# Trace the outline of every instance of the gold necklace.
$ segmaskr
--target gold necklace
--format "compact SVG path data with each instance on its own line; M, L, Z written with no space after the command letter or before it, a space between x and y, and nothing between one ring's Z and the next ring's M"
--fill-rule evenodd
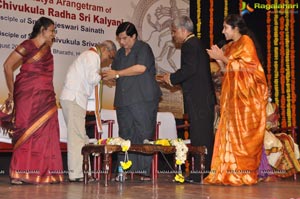
M185 42L192 37L196 36L193 34L191 34L187 36L184 40L184 42Z

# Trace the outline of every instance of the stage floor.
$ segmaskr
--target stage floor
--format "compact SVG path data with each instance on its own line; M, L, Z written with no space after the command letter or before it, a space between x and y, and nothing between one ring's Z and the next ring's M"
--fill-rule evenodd
M80 183L73 183L65 182L60 184L40 185L11 185L7 175L0 175L0 198L35 199L39 198L48 199L78 199L123 198L138 199L145 198L163 198L165 199L170 198L191 199L195 198L200 199L255 199L259 198L264 199L300 199L300 178L299 174L296 182L292 178L286 179L282 179L275 182L262 182L256 185L250 186L243 186L239 187L210 185L190 184L186 183L180 184L172 182L172 176L165 174L160 174L157 182L143 182L136 179L132 180L128 180L123 183L114 182L110 182L108 187L103 187L103 180L99 182L92 182L87 185Z

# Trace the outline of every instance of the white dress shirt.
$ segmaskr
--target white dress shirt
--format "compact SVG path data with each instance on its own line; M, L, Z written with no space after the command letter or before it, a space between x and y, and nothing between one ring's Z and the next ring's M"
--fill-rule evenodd
M101 61L99 55L95 52L91 50L87 50L80 54L76 60L72 64L69 68L66 77L60 98L60 100L67 100L74 101L80 106L86 110L87 106L88 98L94 90L94 86L100 82L101 78L99 74L100 70L100 65Z

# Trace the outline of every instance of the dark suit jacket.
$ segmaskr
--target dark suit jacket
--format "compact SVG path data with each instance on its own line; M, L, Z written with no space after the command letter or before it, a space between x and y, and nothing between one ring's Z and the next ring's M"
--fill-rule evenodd
M209 57L204 46L199 39L195 37L192 37L182 44L181 51L181 68L169 76L172 84L181 84L183 93L184 105L185 112L188 114L190 125L189 137L193 146L206 146L208 152L206 157L205 166L208 170L210 167L213 148L213 140L214 136L213 129L214 115L215 95L213 83L211 75ZM195 157L195 162L199 161L199 157ZM199 169L195 163L195 170Z
M172 85L181 84L183 92L185 112L191 108L191 104L195 105L200 111L204 113L208 111L211 111L211 107L215 104L215 94L211 75L209 57L204 46L198 38L192 37L182 44L181 51L181 68L171 75L170 78Z

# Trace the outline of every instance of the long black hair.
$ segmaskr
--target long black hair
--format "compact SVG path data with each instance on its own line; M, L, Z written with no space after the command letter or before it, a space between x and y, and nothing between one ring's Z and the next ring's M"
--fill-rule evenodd
M52 19L45 17L40 17L35 23L33 27L33 29L30 35L30 39L31 39L35 38L39 33L42 26L43 27L46 29L51 25L54 25L54 21Z
M265 68L265 60L262 53L260 45L254 34L247 26L244 20L241 15L237 14L230 14L224 19L225 23L229 25L233 28L237 27L239 31L239 33L243 35L247 35L252 39L256 49L257 55L261 64L262 64L263 68Z

